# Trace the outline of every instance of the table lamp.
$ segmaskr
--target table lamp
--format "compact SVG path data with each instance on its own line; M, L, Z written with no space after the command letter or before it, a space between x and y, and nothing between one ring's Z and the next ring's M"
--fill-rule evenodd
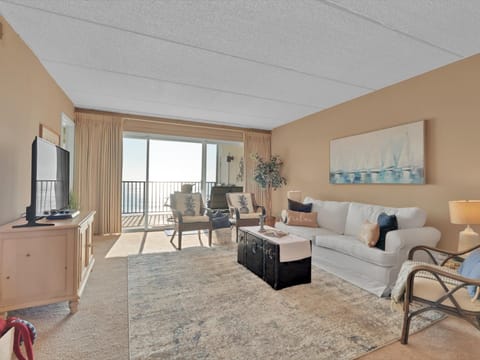
M287 199L293 200L298 202L302 202L302 192L300 191L294 190L292 191L288 191L287 194Z
M479 244L480 244L479 234L474 231L469 225L480 224L480 200L459 200L457 201L449 201L450 223L457 224L468 225L465 229L459 233L458 251L460 252L471 248Z

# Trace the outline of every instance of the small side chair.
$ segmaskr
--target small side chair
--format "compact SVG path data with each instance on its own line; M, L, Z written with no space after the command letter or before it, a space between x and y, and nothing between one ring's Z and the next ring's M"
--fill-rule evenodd
M266 214L264 207L257 204L253 193L237 192L239 193L227 193L226 196L230 215L231 223L236 227L236 240L238 243L238 228L244 226L252 226L259 225L260 216Z
M208 211L205 207L200 193L186 193L176 192L170 195L170 205L172 210L174 222L174 232L170 240L170 241L174 247L173 241L176 234L178 233L178 250L181 250L182 246L182 232L187 231L198 230L198 237L201 242L201 230L208 230L208 243L210 247L212 243L212 226Z
M456 272L449 269L445 265L449 260L472 251L476 249L480 248L480 245L461 252L452 252L426 246L418 246L411 249L408 256L409 260L413 259L414 253L418 251L425 251L434 264L425 263L420 265L416 265L410 273L407 279L405 296L404 301L404 315L401 339L401 344L407 344L410 324L413 317L429 310L435 310L464 319L475 327L480 330L480 279L469 278L461 275ZM476 294L472 299L467 290L467 286L476 286ZM418 309L410 312L410 305L415 302L424 305ZM436 253L443 254L446 258L439 264L434 254Z

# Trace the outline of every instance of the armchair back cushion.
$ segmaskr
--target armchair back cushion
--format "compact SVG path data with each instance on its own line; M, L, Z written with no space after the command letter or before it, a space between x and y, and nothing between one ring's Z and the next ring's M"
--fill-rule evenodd
M402 208L393 208L367 204L356 203L352 202L349 206L345 226L345 234L353 236L357 235L361 229L362 226L365 221L376 223L379 215L383 212L389 215L396 215L399 229L417 228L424 227L426 220L426 212L422 209L416 207Z
M203 207L202 198L200 193L190 193L192 194L184 193L177 192L172 195L171 202L172 208L180 212L185 216L197 216L202 215L201 211Z
M345 229L345 223L347 215L349 204L348 202L324 201L307 197L304 199L304 203L312 203L312 212L317 212L317 222L320 227L328 229L333 231L338 234L343 234ZM359 232L357 231L355 235Z
M255 212L252 194L250 193L227 193L227 200L229 207L231 211L238 207L240 214L246 214Z

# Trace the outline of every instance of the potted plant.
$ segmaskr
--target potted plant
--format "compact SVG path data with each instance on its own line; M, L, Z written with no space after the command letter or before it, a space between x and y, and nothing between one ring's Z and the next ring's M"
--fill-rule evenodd
M278 155L272 155L269 160L265 160L257 153L254 157L257 162L254 172L254 179L265 192L267 204L266 203L267 217L265 222L270 225L274 225L276 219L271 215L272 207L272 196L271 191L281 187L287 183L285 178L279 173L283 162Z

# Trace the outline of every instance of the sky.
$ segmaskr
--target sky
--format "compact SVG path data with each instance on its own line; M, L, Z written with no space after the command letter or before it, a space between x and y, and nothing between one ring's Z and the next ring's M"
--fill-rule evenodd
M197 182L201 181L202 144L176 141L156 140L150 140L150 181L170 181ZM124 138L123 147L123 181L145 181L146 175L146 151L147 143L146 139L142 139ZM214 144L207 144L207 182L212 181L216 181L216 160L217 146Z

